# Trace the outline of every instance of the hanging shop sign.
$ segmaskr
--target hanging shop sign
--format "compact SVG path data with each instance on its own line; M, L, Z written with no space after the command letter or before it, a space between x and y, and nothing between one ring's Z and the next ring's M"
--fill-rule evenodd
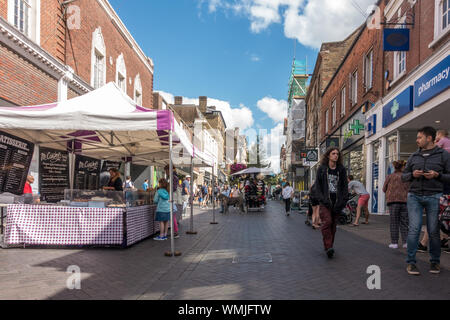
M318 150L316 149L307 149L300 151L300 158L303 159L304 159L309 162L314 161L318 161Z
M30 142L12 135L0 131L0 192L7 192L18 195L22 195L33 155L34 149L34 144Z
M432 98L450 87L450 56L447 56L446 58L430 70L424 75L414 82L414 106L417 107L421 105Z
M398 95L383 107L383 113L382 124L383 128L387 127L387 126L396 121L413 110L413 88L414 87L410 86Z
M320 146L320 153L323 154L330 148L332 147L336 147L339 148L339 138L337 137L328 137Z
M76 155L75 162L75 170L74 189L87 190L99 190L100 170L101 160L79 155Z
M409 51L410 45L410 30L406 28L385 28L383 31L383 51Z
M365 120L364 114L359 110L354 116L341 127L341 133L343 138L342 149L344 149L348 147L354 143L362 138L364 138Z
M64 190L70 188L69 175L69 156L68 152L64 151L40 147L39 152L39 189L42 201L45 201L51 203L59 202L60 200L64 200Z
M376 122L377 118L375 113L368 118L366 119L365 126L365 137L367 138L375 134L376 134Z

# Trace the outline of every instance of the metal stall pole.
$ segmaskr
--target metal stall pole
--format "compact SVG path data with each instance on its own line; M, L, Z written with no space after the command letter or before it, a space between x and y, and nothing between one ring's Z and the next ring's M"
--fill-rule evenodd
M210 224L217 224L219 223L215 221L215 201L214 201L213 202L213 222L210 222ZM214 189L215 180L214 177L214 172L215 164L213 161L212 174L212 183ZM213 193L212 191L213 201L214 199L214 191Z
M172 152L173 146L172 129L170 129L169 132L169 165L170 181L169 186L170 190L169 194L170 196L169 200L170 206L170 216L171 238L171 251L164 252L166 256L180 256L182 252L176 251L175 252L174 239L174 233L173 212L173 171Z
M194 176L193 173L193 159L194 157L192 155L191 160L191 164L190 173L191 177L190 190L190 202L191 206L190 211L190 230L185 233L193 235L198 233L197 232L193 230L193 211L194 203L193 198L194 200L193 191Z

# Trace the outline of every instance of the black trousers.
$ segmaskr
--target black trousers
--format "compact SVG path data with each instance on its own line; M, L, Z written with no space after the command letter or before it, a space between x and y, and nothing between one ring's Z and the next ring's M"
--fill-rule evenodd
M286 212L290 212L290 208L291 200L289 197L288 199L284 199L285 203L285 208Z

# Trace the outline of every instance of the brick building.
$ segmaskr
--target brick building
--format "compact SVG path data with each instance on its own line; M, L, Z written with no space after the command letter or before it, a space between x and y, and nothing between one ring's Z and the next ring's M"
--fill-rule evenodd
M320 120L320 114L322 103L322 96L324 90L333 76L352 43L353 43L360 30L357 29L343 41L323 43L317 56L315 67L308 89L306 97L307 120L306 123L306 144L307 148L318 148L322 130L322 123ZM315 173L317 170L317 164L315 166L307 169L310 186L315 179Z
M151 108L153 97L153 64L151 59L146 56L140 48L107 0L75 0L65 5L56 0L0 0L0 105L4 106L44 104L69 99L88 92L112 80L140 105Z
M426 126L431 126L437 129L450 129L450 10L450 0L413 1L401 0L389 0L383 1L385 7L380 12L386 23L408 23L408 25L385 25L384 28L408 28L410 33L409 51L384 52L383 73L387 77L382 79L382 98L377 100L374 107L365 114L366 126L366 138L365 143L367 151L366 165L367 169L366 176L367 188L372 197L370 205L373 212L382 213L387 212L384 193L379 191L382 187L387 175L393 171L392 164L394 160L402 159L406 160L417 148L416 141L417 129Z
M320 109L321 121L319 140L320 155L324 153L327 148L334 145L340 147L343 163L347 170L348 174L352 174L356 180L364 182L366 177L365 170L364 129L365 118L363 113L370 109L382 95L383 78L383 38L381 29L373 28L368 28L365 21L350 38L354 39L333 75L323 91ZM377 4L382 11L385 5L381 0Z

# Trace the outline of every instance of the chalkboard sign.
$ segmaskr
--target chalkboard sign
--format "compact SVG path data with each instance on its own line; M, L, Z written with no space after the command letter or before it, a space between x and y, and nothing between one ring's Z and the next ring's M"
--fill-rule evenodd
M108 170L112 168L117 168L115 169L120 170L121 162L109 161L107 160L103 162L102 169L101 171L104 172L110 171Z
M75 170L74 189L89 190L99 190L99 183L101 160L96 159L79 155L76 155L75 166Z
M28 141L0 131L0 192L9 192L18 195L22 195L33 155L34 149L34 144Z
M68 152L41 147L39 151L39 188L41 196L41 200L51 203L57 202L64 199L64 190L70 188L69 177L69 156Z

